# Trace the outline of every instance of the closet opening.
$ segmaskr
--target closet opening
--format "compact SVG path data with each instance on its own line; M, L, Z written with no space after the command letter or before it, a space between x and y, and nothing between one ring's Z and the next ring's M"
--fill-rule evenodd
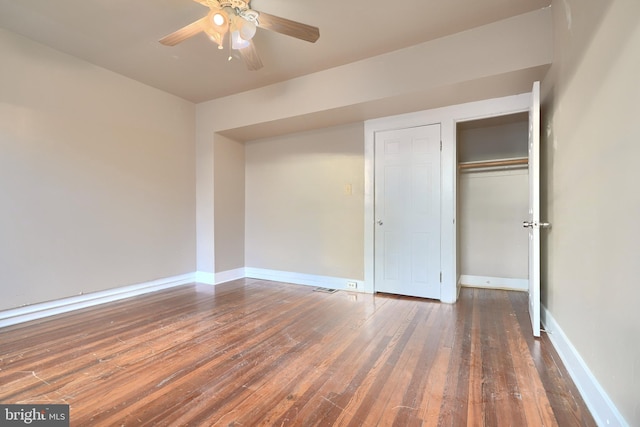
M528 232L522 225L523 218L527 218L529 200L528 163L528 134L529 118L526 112L457 123L456 133L457 155L457 258L459 286L528 291Z

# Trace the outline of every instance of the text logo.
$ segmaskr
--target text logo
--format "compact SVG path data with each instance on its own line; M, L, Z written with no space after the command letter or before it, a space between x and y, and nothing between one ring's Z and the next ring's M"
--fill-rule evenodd
M69 427L69 405L60 404L50 405L0 404L0 426L28 426L51 427Z

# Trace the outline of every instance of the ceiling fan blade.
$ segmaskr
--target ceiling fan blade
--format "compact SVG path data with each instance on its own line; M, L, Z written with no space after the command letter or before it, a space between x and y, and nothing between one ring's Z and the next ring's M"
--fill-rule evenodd
M258 70L263 67L262 62L255 48L254 42L250 41L249 46L245 48L238 50L245 63L247 67L250 71L254 71Z
M191 37L203 31L204 27L207 17L204 17L166 36L158 41L164 45L174 46Z
M317 41L319 37L319 28L308 25L262 12L259 12L258 23L259 27L293 37L313 43Z

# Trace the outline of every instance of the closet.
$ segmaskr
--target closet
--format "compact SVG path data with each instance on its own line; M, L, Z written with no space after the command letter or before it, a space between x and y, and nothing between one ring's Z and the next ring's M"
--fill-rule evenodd
M459 122L456 129L457 159L457 260L460 274L459 285L466 286L521 290L526 291L528 284L528 232L522 226L522 221L528 216L528 113L520 113L486 119Z

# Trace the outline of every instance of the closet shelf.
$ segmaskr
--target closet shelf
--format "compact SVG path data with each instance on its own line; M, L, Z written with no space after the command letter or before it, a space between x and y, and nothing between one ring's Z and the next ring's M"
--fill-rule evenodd
M465 162L461 162L458 164L460 171L466 171L474 169L497 168L510 168L508 169L526 167L528 164L528 157L523 157L521 158L516 158L493 160L485 161Z

